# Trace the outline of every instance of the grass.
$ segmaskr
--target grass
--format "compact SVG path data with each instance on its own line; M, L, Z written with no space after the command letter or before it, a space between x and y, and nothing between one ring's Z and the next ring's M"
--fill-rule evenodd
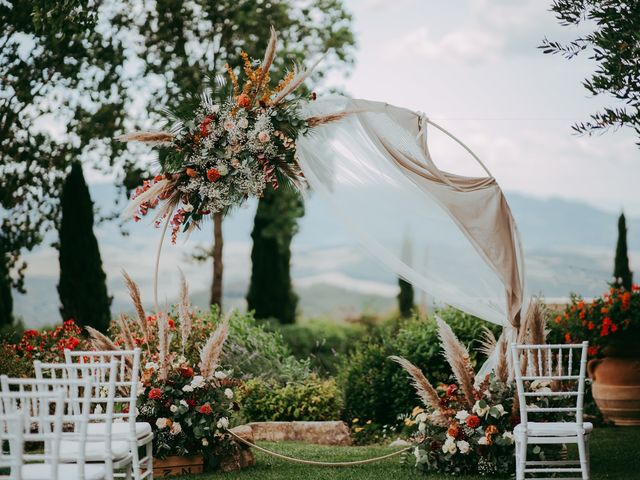
M214 473L180 478L192 480L222 479L227 480L307 480L396 480L411 479L416 480L423 477L410 468L401 466L398 457L372 464L362 466L337 468L316 467L289 463L266 455L256 451L256 466L242 471L224 474ZM594 431L591 440L591 458L592 480L640 480L640 428L629 427L625 428L601 428ZM312 460L341 461L359 460L389 453L394 449L382 446L350 447L331 447L288 442L276 443L260 442L261 446L286 455ZM423 478L431 480L444 480L452 477L443 475L429 475ZM455 478L461 480L480 480L488 477L467 476Z

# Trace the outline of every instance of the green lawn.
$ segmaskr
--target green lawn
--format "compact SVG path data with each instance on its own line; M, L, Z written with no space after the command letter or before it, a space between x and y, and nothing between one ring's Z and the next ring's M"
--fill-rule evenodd
M234 473L223 474L219 473L185 477L194 480L216 479L223 478L227 480L275 480L304 479L335 480L388 480L417 479L422 478L413 469L401 466L397 457L378 463L355 467L339 468L316 467L287 463L256 451L257 463L255 467ZM640 428L600 428L593 433L591 441L591 454L592 480L640 480ZM361 447L332 447L293 443L270 443L264 442L259 445L283 454L306 459L330 461L345 461L363 459L388 453L394 449L379 446ZM451 478L441 475L432 475L425 478L432 480ZM466 476L457 478L461 480L474 480L487 477Z

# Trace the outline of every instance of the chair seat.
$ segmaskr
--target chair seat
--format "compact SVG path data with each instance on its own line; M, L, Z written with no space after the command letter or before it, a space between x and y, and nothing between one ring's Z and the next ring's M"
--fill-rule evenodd
M522 436L526 434L530 436L548 437L561 436L577 436L580 430L578 424L570 422L528 422L526 430L522 424L517 425L514 429L514 434L517 436ZM586 435L590 434L593 429L593 424L585 421L582 425L582 433Z
M22 476L23 480L46 480L51 478L52 469L50 464L28 464L22 466ZM103 464L86 464L84 471L85 475L84 480L102 480L106 478L106 471ZM60 464L58 467L58 478L61 480L73 480L79 477L79 470L77 464Z
M64 440L60 443L60 462L73 462L77 460L80 450L80 445L78 441ZM85 462L105 461L105 442L95 442L89 441L85 443ZM111 458L114 460L121 460L130 455L130 447L128 442L123 440L113 440L111 446Z
M128 422L116 422L112 424L112 435L119 438L128 437L130 430L130 426ZM140 439L148 436L152 434L152 428L150 424L145 422L136 422L135 427L136 435L136 439ZM88 436L104 433L105 429L105 423L90 423L88 426Z

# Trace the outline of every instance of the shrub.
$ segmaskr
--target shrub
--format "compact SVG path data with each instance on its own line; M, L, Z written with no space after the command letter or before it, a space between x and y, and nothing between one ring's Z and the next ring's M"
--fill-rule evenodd
M450 368L442 355L437 335L437 326L434 319L413 317L404 321L394 321L381 326L376 333L358 344L354 352L344 362L338 377L344 398L343 418L350 423L353 418L367 418L380 425L394 425L398 423L398 416L412 411L419 401L406 375L401 368L387 358L391 355L398 355L404 357L421 368L434 383L447 381L451 374ZM476 366L485 361L477 352L477 343L482 333L482 327L486 326L498 332L500 328L448 307L438 313L452 328L471 353L472 361Z
M345 356L352 352L355 344L366 334L365 326L354 324L340 324L330 320L315 319L299 324L287 325L276 327L294 356L299 359L308 359L313 367L319 374L332 376L336 374L339 366Z
M339 418L342 406L340 393L335 381L331 379L325 380L319 378L315 375L311 375L303 382L290 382L283 386L273 381L256 379L250 380L243 385L240 390L239 400L242 405L244 415L248 421L317 421L334 420Z

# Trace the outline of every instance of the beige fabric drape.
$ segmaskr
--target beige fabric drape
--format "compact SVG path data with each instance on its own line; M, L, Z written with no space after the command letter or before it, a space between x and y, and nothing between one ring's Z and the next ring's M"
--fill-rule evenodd
M363 100L343 100L341 104L342 111L356 117L366 136L366 141L373 143L379 152L395 164L411 182L446 211L466 237L471 245L498 277L504 286L507 320L515 328L519 328L524 288L523 257L518 232L509 207L502 191L493 177L469 177L456 175L440 170L433 161L429 152L426 131L428 121L425 117L415 112L383 103ZM404 136L389 134L390 122L394 122L410 135ZM302 158L302 165L304 170L306 158ZM301 155L305 156L304 143Z

